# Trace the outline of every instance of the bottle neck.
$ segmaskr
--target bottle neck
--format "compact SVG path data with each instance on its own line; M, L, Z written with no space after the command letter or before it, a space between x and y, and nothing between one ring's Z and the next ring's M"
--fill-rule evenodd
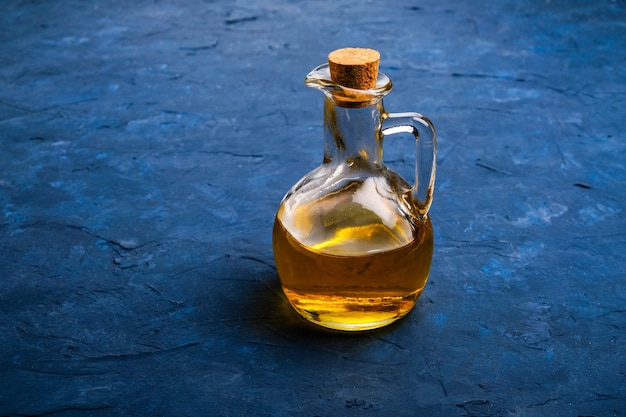
M382 99L368 106L360 107L346 107L338 106L331 97L326 96L324 102L324 135L325 139L324 152L324 163L346 163L351 166L373 165L381 168L383 164L382 143L383 137L381 127L383 110Z

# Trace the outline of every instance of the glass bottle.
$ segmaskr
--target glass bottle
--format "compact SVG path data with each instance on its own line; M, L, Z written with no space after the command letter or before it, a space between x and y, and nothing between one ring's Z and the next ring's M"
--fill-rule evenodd
M298 313L312 322L328 328L351 331L374 329L391 323L407 314L414 306L427 281L433 253L433 233L428 211L432 201L435 177L436 135L433 125L427 118L417 113L389 113L384 109L382 98L393 88L390 79L383 74L377 74L375 87L365 90L344 87L333 81L328 64L323 64L311 71L304 80L306 85L324 92L324 155L322 163L293 186L284 197L276 214L273 231L273 247L276 265L283 290L288 300ZM383 140L385 136L402 132L412 134L416 140L416 178L413 186L386 166L383 160Z

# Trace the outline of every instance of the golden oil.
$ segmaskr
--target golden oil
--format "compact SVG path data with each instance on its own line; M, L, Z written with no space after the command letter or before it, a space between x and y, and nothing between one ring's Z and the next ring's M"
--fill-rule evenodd
M429 218L412 227L413 236L410 242L402 246L389 249L390 245L380 245L381 241L391 242L397 247L399 238L382 223L336 226L328 238L309 247L299 241L285 229L279 218L280 210L273 227L273 242L276 264L283 289L289 301L299 314L318 325L339 330L366 330L384 326L404 316L412 309L427 281L433 252L433 238L432 225ZM387 248L381 251L372 250L372 246Z

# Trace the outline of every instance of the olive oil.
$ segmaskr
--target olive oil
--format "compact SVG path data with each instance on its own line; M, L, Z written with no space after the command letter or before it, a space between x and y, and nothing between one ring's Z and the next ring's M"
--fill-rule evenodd
M403 246L382 251L372 251L367 246L372 240L381 239L387 226L377 223L343 227L335 230L330 238L311 247L301 243L288 232L277 216L274 224L273 237L276 265L284 291L290 303L302 316L319 325L337 330L365 330L381 327L402 317L412 309L427 281L433 252L433 234L430 220L419 223L412 240ZM359 245L365 245L364 250L359 251Z

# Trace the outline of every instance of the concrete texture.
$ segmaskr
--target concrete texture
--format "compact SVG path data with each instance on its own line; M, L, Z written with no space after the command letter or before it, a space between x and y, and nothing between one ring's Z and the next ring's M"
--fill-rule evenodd
M27 1L7 0L0 3L0 399L0 416L603 416L626 416L626 169L626 5L622 0L580 1L314 1ZM430 280L415 310L407 318L383 330L353 336L315 330L292 311L281 293L271 250L271 226L278 203L290 186L322 160L322 101L320 93L303 87L303 77L335 48L362 45L382 51L381 68L395 83L384 103L390 111L420 111L432 119L439 132L438 178L432 214L436 244ZM384 151L390 166L410 179L414 149L412 141L389 140Z

